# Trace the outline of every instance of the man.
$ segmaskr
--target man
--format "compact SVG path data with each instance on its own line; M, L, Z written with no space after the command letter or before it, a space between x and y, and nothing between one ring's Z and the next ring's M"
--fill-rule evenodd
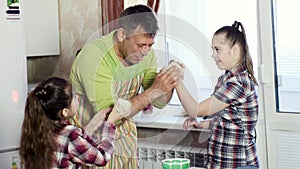
M161 108L165 106L169 101L173 93L173 89L183 77L183 73L174 66L169 69L161 71L157 74L157 59L152 48L153 42L158 29L158 23L157 18L151 8L143 5L137 5L128 8L123 11L118 21L119 27L118 29L101 38L91 42L85 45L75 59L71 69L70 79L72 82L79 100L79 108L78 117L83 126L93 117L94 112L98 112L107 107L113 106L116 99L121 98L129 100L132 106L130 115L129 114L116 124L117 126L114 148L115 153L109 163L105 168L122 169L134 169L138 168L137 159L137 131L135 123L132 117L148 105L152 104L156 107Z

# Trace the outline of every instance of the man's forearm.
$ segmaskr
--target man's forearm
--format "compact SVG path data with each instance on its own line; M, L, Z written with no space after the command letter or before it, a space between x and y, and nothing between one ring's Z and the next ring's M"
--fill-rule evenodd
M151 88L149 88L143 92L129 99L131 103L131 112L129 116L127 116L127 118L135 115L146 107L146 106L155 101L159 102L160 104L164 104L168 103L172 96L173 90L169 92L166 93L162 91L155 89L154 89L150 87Z

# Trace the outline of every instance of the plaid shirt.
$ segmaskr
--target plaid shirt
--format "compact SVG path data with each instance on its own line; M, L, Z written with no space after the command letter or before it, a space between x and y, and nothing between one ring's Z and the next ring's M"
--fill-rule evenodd
M249 74L245 66L239 66L227 72L219 78L213 95L219 100L230 105L222 111L218 112L212 121L211 125L212 129L212 134L208 142L208 168L218 169L216 168L229 169L233 169L240 166L259 166L258 158L256 152L255 136L256 138L255 128L258 117L258 97L255 89L255 85L249 76Z
M97 138L95 133L92 138L86 134L85 131L72 125L67 125L60 133L57 137L57 141L59 145L57 152L55 152L55 160L53 164L53 168L58 169L69 169L80 168L82 164L87 164L99 166L104 166L110 160L113 149L112 144L114 139L115 133L115 127L112 123L104 122L102 129L102 138ZM100 133L100 130L96 131Z

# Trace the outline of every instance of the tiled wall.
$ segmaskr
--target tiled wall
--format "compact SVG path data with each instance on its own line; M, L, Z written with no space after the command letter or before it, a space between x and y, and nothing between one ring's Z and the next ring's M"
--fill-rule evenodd
M78 0L65 0L61 1L58 1L59 10L59 14L60 50L60 56L53 56L31 57L27 58L28 78L28 83L35 83L40 81L52 75L56 75L68 78L69 74L70 68L72 64L76 51L82 47L88 39L95 35L96 32L98 32L101 25L101 13L100 9L101 1L99 0L90 0L86 1Z

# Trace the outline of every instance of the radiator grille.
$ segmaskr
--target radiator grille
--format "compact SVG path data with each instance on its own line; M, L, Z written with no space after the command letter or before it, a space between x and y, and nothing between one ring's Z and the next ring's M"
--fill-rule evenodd
M207 156L207 152L206 148L192 147L186 146L182 146L166 144L161 144L145 142L140 142L139 141L138 146L138 147L139 169L161 169L162 167L161 161L167 158L186 158L190 159L190 166L199 167L204 167L206 163Z

